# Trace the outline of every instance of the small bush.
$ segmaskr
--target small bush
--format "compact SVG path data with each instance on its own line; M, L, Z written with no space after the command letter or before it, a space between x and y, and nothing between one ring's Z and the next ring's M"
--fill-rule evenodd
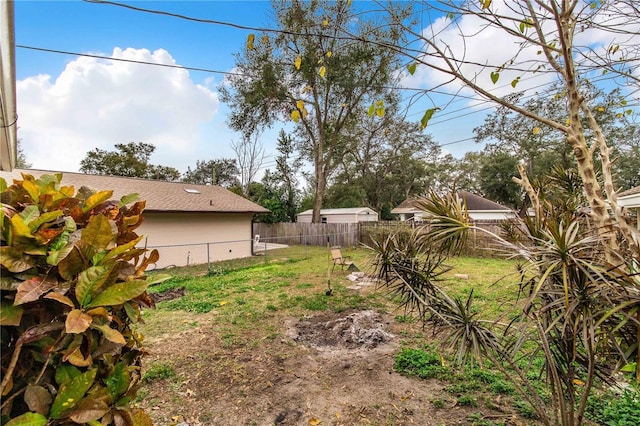
M154 364L142 375L142 380L146 382L171 378L175 376L176 374L172 366L165 364Z
M39 426L68 424L145 425L151 422L145 412L127 405L136 398L140 380L140 365L144 351L141 346L142 336L130 327L140 319L140 307L153 307L153 301L146 291L148 286L168 278L162 275L146 276L145 269L159 259L158 252L135 247L143 239L133 231L141 224L145 202L139 201L127 207L136 197L124 197L119 201L110 200L113 192L61 186L62 174L44 175L37 179L23 173L23 181L16 180L10 187L0 178L1 207L0 214L0 255L2 283L0 296L2 360L2 381L0 393L3 397L2 424Z

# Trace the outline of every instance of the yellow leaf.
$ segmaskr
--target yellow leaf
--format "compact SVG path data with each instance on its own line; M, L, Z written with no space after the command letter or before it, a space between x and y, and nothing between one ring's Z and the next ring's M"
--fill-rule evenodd
M332 55L332 51L328 51L326 54L326 55L329 59Z
M264 44L268 44L269 42L269 37L268 35L264 35L262 39L262 43Z
M566 124L569 125L570 125L572 121L571 122L571 118L567 118L566 120Z
M295 66L296 70L299 70L301 65L301 55L298 55L295 61Z
M601 106L595 109L599 112L604 112L605 110L605 108Z
M325 26L325 27L329 25L329 20L327 19L326 18L323 22L323 26Z
M323 66L321 67L320 67L319 71L319 75L324 78L324 77L326 73L326 68L327 67Z
M293 110L290 116L293 121L297 123L300 119L300 112L297 110Z
M296 108L302 111L303 110L305 109L305 105L303 100L298 100L296 103Z
M483 0L481 1L482 7L482 9L485 9L489 8L490 5L492 0Z
M321 421L315 418L311 418L310 420L309 418L309 425L314 426L320 425Z
M579 386L584 386L585 384L586 383L581 380L577 378L575 378L574 380L573 378L573 383Z
M248 35L247 40L247 48L248 50L252 50L254 47L255 35L252 33Z
M536 135L540 132L540 128L539 127L535 127L533 130L533 134Z
M225 305L229 302L226 301L221 301L220 304L220 306L224 306Z

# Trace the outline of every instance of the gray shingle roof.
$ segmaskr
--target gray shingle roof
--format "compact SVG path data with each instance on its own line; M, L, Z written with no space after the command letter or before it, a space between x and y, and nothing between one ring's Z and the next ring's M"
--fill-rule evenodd
M61 185L74 187L76 191L83 185L95 190L113 190L113 199L119 199L123 196L134 193L139 194L141 199L146 201L145 211L168 212L213 212L236 213L268 213L269 210L226 189L218 186L202 185L112 176L94 175L66 172L61 172L27 169L15 169L11 172L1 171L0 176L4 178L8 185L12 185L14 179L22 180L21 173L32 175L36 178L44 174L52 174L63 173Z
M622 192L618 194L618 197L623 197L638 194L640 194L640 186L638 186Z
M458 191L458 196L466 201L467 209L470 211L510 211L509 208L472 193L465 191ZM390 212L396 214L405 213L410 213L422 209L418 206L421 201L421 197L411 197L406 199L392 210Z

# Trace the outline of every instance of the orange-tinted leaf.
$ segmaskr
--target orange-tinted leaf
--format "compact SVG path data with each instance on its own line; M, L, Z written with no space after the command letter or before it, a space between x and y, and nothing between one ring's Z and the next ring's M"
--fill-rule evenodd
M85 313L81 310L75 309L68 313L65 323L65 328L67 333L82 333L88 329L92 322L93 318L92 316Z
M55 291L54 291L47 293L44 297L44 298L54 300L71 307L71 308L75 308L75 306L72 300L66 296L63 295Z
M72 412L67 415L75 422L80 424L87 423L93 420L97 420L101 418L110 411L110 407L103 401L88 397L81 400L74 408Z
M255 35L252 33L248 35L247 39L247 43L246 45L248 50L252 50L254 47Z
M45 293L56 287L57 282L54 278L37 276L33 278L22 282L19 287L15 297L14 304L19 305L37 300Z
M73 351L65 357L62 358L64 359L74 366L79 367L89 367L92 363L92 358L90 354L85 357L82 353L79 347Z

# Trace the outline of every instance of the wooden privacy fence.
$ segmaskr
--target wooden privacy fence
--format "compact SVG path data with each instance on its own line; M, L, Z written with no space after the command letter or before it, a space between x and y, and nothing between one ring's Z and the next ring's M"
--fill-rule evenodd
M358 246L360 236L358 223L335 223L329 224L297 223L278 223L272 224L254 223L253 228L254 237L259 234L260 240L279 244L296 245L327 246L327 237L331 246L352 247Z
M322 246L327 245L327 236L331 246L354 247L362 244L370 245L372 236L382 233L389 233L404 230L408 231L423 225L419 223L391 221L380 221L378 222L344 223L316 224L310 223L279 223L273 224L255 223L253 229L254 236L259 235L260 240L280 244ZM491 255L485 249L495 246L494 238L482 232L473 230L470 234L468 239L466 253L476 255ZM474 224L497 235L501 234L503 221L497 220L482 220Z

